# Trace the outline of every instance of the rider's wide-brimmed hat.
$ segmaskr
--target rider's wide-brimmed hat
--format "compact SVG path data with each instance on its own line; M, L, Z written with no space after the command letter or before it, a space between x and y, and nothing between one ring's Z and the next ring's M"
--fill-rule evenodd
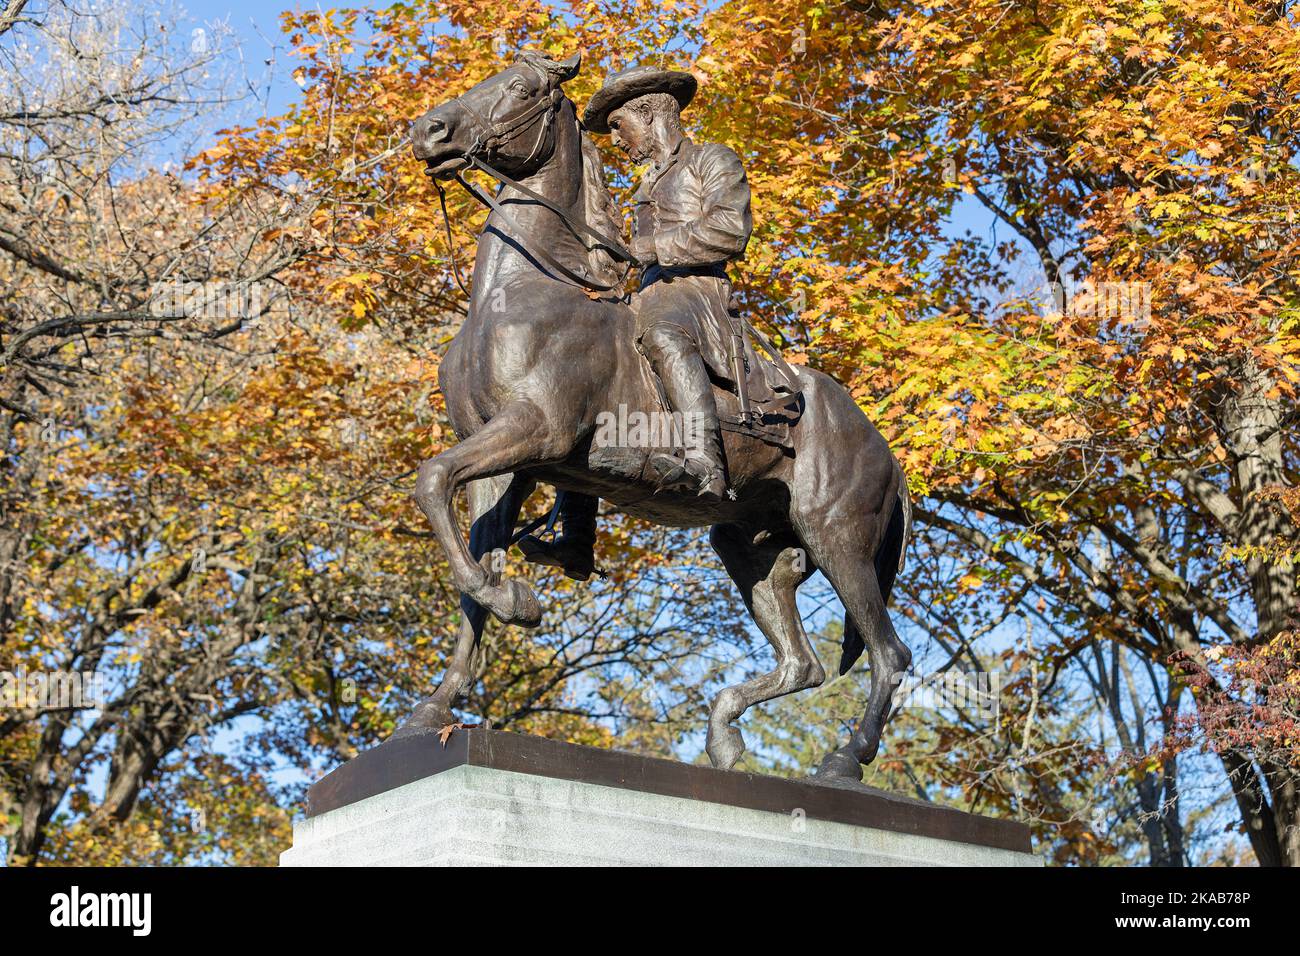
M602 134L609 133L608 118L612 112L637 97L654 93L666 93L672 95L683 109L690 103L696 92L698 84L694 76L687 72L642 65L629 68L607 77L602 87L591 99L584 112L583 123L589 131Z

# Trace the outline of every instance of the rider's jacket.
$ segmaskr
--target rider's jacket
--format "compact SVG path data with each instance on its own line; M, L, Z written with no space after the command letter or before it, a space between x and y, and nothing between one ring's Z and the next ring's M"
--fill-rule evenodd
M652 237L658 261L643 272L640 291L634 300L640 330L666 321L681 326L691 335L714 376L729 383L732 379L730 358L735 317L729 311L731 287L725 272L726 262L742 257L752 230L749 185L739 155L722 144L696 144L684 137L661 169L647 171L633 197L636 235ZM751 369L755 360L748 342L744 343Z

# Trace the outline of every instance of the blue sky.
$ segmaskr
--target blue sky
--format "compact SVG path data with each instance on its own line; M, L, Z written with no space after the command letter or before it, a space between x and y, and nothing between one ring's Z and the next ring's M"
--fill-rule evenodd
M279 18L281 11L305 8L301 3L288 4L279 2L259 3L248 0L183 0L177 5L179 29L193 36L193 31L204 30L211 36L227 34L240 49L243 68L259 100L258 111L273 115L283 112L296 97L298 91L290 76L295 61L289 55L288 38L282 33Z

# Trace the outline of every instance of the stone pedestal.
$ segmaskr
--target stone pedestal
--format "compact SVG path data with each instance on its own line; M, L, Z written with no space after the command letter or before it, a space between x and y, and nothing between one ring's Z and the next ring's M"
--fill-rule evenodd
M454 733L444 746L434 734L388 742L335 770L309 789L307 816L293 826L293 847L281 855L281 866L434 865L874 865L1037 866L1026 828L1015 822L976 816L879 791L856 792L767 776L725 771L477 728Z

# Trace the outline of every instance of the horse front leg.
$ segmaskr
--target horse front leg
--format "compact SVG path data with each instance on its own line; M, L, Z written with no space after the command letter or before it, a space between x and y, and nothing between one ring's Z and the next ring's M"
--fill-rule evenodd
M541 606L531 589L519 580L502 578L499 571L481 566L468 547L457 526L453 510L454 496L463 484L473 480L492 477L561 458L569 449L560 445L542 411L530 401L520 400L507 405L476 434L421 464L413 497L427 518L447 558L457 589L503 623L535 628L541 621Z
M488 571L499 575L501 568L500 557L510 545L517 517L523 504L535 488L535 481L524 476L508 474L469 482L467 490L471 520L470 551ZM439 685L432 695L422 700L393 736L398 738L441 729L454 722L453 709L474 677L476 651L480 651L487 612L469 597L461 597L462 615L455 647Z

